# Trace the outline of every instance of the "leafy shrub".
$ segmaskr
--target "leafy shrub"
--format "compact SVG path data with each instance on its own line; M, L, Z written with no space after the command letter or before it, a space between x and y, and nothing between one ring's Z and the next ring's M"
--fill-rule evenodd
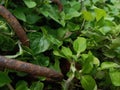
M100 89L105 90L109 89L110 90L119 90L120 82L120 72L119 68L120 68L119 62L120 56L120 20L119 22L120 16L120 6L119 8L120 0L61 0L63 6L63 11L60 12L56 7L58 7L49 0L22 0L24 1L16 0L18 1L12 0L1 0L0 3L2 4L12 12L20 22L25 29L30 40L30 48L20 45L11 27L7 23L6 21L1 18L0 21L0 53L10 58L14 58L33 63L39 65L48 67L63 73L65 77L63 81L58 84L61 90L74 90L78 89L91 90L96 90ZM36 81L31 79L30 81L23 79L28 75L23 73L6 69L2 72L0 72L0 86L3 90L5 87L3 86L7 85L10 88L8 83L12 83L13 87L17 90L36 90L49 89L56 90L56 86L50 84L46 86L43 76ZM15 50L16 46L19 50ZM16 77L19 77L16 81ZM1 78L5 78L4 80Z

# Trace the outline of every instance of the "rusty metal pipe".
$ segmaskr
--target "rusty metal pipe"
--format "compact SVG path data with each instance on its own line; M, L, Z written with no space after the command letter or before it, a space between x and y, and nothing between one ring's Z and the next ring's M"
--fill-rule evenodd
M62 74L55 71L51 69L37 65L36 65L29 63L17 60L13 59L9 59L3 56L0 56L0 67L2 67L15 70L24 72L37 76L42 76L53 79L59 81L61 81L63 79L63 75Z
M23 45L28 46L29 46L29 39L28 39L26 34L24 30L16 18L7 10L4 6L0 5L0 14L8 23L13 29L18 37L22 43Z

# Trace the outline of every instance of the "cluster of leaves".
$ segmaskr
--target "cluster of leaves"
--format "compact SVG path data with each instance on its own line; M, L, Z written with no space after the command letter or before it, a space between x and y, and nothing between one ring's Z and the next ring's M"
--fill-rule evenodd
M62 12L58 10L56 5L49 0L22 0L24 1L19 0L15 1L16 0L1 0L1 4L5 6L15 15L25 29L30 40L30 48L22 46L18 43L18 40L10 26L1 17L0 22L0 54L6 55L6 57L15 58L43 66L55 69L56 71L60 72L63 70L60 66L61 61L65 61L69 62L70 66L66 73L67 78L60 82L62 90L75 90L73 89L96 90L101 89L105 90L109 89L110 90L120 90L120 65L119 61L120 57L120 20L119 22L120 16L120 6L119 8L120 0L61 0L64 7ZM16 90L41 90L46 88L48 89L55 88L50 85L46 86L41 78L35 82L31 81L32 84L28 85L28 82L24 80L18 80L17 83L13 85ZM26 74L14 71L8 70L3 71L5 72L0 72L0 86L2 87L6 85L9 87L9 83L14 83L14 77L12 77L8 74L14 72L17 76L22 77L26 76ZM65 69L68 68L66 63L63 63L67 66L63 68ZM14 50L18 46L19 51Z

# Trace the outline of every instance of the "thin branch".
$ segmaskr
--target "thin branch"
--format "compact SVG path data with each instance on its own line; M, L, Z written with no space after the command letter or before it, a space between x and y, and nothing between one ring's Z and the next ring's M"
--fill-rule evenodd
M4 6L0 5L0 14L9 24L13 29L19 38L23 45L29 46L29 39L28 39L24 30L20 24L14 16L7 10Z
M62 74L55 71L51 69L37 65L36 65L29 63L21 61L17 61L19 60L5 58L4 56L0 56L0 67L2 67L15 70L24 72L28 73L32 75L38 76L42 76L56 80L61 81L63 79L63 75Z
M57 4L60 12L61 11L63 10L63 6L61 2L59 1L61 0L50 0L53 2Z
M7 84L7 85L9 89L10 90L15 90L12 86L11 84Z

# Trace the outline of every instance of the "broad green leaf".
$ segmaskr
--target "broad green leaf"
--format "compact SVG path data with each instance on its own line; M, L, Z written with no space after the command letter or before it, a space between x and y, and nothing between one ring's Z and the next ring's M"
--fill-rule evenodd
M36 57L35 55L35 60L32 62L41 66L48 66L49 64L49 60L50 62L49 57L42 55L37 55Z
M63 46L61 50L61 53L67 58L71 58L72 56L72 51L70 50L71 49Z
M62 57L66 57L59 52L60 51L55 50L53 52L54 55Z
M69 22L68 21L67 26L69 29L69 31L76 31L80 29L80 26L77 24L71 23L73 22Z
M116 86L120 86L120 71L119 70L111 69L109 72L110 77L113 85Z
M78 1L72 1L70 2L69 2L72 8L76 10L79 10L81 5Z
M34 54L38 54L47 50L49 47L51 43L50 42L45 36L40 37L42 36L38 37L32 41L31 42L31 49L33 50Z
M94 57L93 63L97 66L101 65L100 64L100 62L98 58L96 57Z
M77 53L78 54L79 54L84 51L85 51L86 47L86 39L82 37L78 37L73 43L73 47L74 49Z
M45 6L39 9L39 12L43 14L45 17L49 17L58 23L61 24L60 20L60 16L56 10L55 9L55 8L49 5L48 5L46 6Z
M105 26L99 29L99 31L104 35L105 35L111 31L111 27L107 26Z
M16 17L21 20L25 22L26 22L26 17L23 11L19 8L17 10L16 8L14 12L13 12Z
M8 75L4 72L0 71L0 87L1 87L5 85L10 83L11 81L11 80Z
M27 16L26 14L27 22L27 23L32 24L37 23L35 22L39 21L40 17L38 15L34 14L28 14Z
M69 20L75 17L79 17L81 14L81 13L72 8L70 9L69 10L65 17L65 20Z
M8 36L4 35L5 34L0 34L0 50L5 51L9 51L13 50L13 49L15 46L15 41Z
M101 65L100 69L102 70L107 69L113 68L120 67L117 63L111 62L103 62Z
M102 18L106 16L106 11L102 9L98 8L95 8L96 18L97 22L98 21Z
M14 90L28 90L28 87L26 82L24 81L19 81L16 85L16 89Z
M37 5L35 1L29 0L23 0L27 7L29 8L33 8Z
M84 19L88 21L92 21L93 19L93 17L91 13L87 11L82 11L82 12Z
M119 37L115 37L117 38L111 40L112 42L110 48L114 49L120 46L120 38Z
M82 68L82 73L88 74L92 71L94 63L94 57L90 51L88 54L88 58L87 56L86 60L83 61Z
M60 61L57 59L55 59L55 62L53 67L55 68L53 69L59 72L61 71L60 66Z
M30 90L43 90L44 86L45 85L41 82L40 81L32 83L31 88L30 86Z
M82 86L84 89L85 90L97 90L97 86L95 80L91 77L93 76L88 75L84 75L83 77L82 75L81 82Z
M58 46L58 47L62 45L62 42L55 38L51 35L50 35L47 37L49 41L53 44Z

